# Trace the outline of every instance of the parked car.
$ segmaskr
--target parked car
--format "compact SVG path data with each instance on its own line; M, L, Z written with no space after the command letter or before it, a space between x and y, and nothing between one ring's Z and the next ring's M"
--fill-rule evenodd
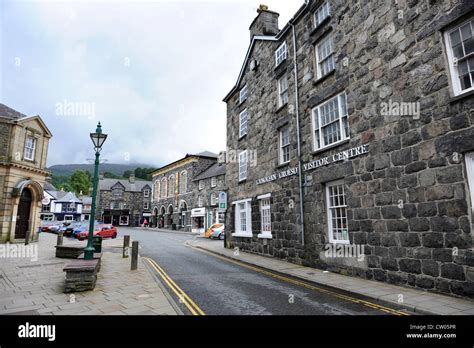
M223 240L225 235L225 233L224 229L217 229L208 237L211 239L218 239Z
M74 231L79 228L83 226L87 226L89 225L84 222L75 222L68 225L69 226L65 226L61 229L62 231L64 236L68 237L72 236Z
M92 235L96 236L98 235L104 238L116 238L117 236L117 231L116 227L109 225L98 225L94 226L94 234ZM86 230L76 234L76 238L79 240L84 240L88 238L89 232L90 231Z
M49 232L49 228L53 225L57 223L53 221L43 221L40 226L40 231L43 232Z
M205 237L211 238L210 237L216 230L221 231L225 230L224 229L224 224L218 223L216 224L211 225L209 229L205 232Z
M48 232L49 232L53 233L58 234L61 228L68 226L71 223L68 221L58 221L53 224L54 225L49 226L49 228Z

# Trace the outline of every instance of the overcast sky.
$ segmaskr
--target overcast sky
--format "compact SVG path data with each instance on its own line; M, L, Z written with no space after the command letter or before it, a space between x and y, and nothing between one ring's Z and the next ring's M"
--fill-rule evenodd
M0 0L1 7L0 101L5 104L27 115L41 115L53 134L48 155L48 165L78 163L86 163L93 155L89 134L100 120L109 137L103 148L103 157L110 163L142 163L157 166L176 160L187 153L195 153L207 150L218 152L225 149L226 123L226 107L222 100L235 84L250 41L248 28L260 3L268 5L269 9L280 13L280 29L284 26L302 4L304 0L176 1L36 1Z

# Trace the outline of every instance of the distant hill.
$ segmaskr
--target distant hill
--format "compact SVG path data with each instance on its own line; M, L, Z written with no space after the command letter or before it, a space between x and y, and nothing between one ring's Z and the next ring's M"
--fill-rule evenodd
M59 176L68 176L72 175L76 171L89 171L93 175L94 168L94 164L65 164L63 165L53 165L48 168L52 173L52 175ZM105 172L109 172L119 176L122 176L124 172L128 170L133 171L137 168L153 168L153 166L145 164L123 164L101 163L99 169L101 173Z

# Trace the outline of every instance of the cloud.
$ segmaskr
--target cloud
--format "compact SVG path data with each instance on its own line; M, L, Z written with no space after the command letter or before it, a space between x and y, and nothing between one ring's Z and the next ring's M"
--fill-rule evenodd
M1 99L4 103L24 113L41 115L54 135L49 148L49 164L70 163L83 163L93 156L89 136L99 119L109 137L104 146L103 155L109 162L124 163L128 161L158 166L173 161L186 154L207 150L218 152L226 147L226 108L222 99L235 83L249 43L248 27L255 16L259 1L99 1L14 2L4 1L3 48L1 55L2 81ZM267 0L266 4L273 10L280 12L280 28L292 17L303 1ZM92 106L95 114L58 114L58 105ZM16 67L13 63L16 57L21 57L22 64Z

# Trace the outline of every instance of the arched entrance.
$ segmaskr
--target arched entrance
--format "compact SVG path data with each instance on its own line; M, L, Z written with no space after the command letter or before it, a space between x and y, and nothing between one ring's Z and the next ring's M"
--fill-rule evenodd
M154 227L158 227L159 225L159 221L158 208L156 207L154 208L153 217L153 225Z
M185 201L181 201L180 203L180 207L179 212L180 210L179 221L180 219L179 224L181 227L181 228L185 229L187 225L187 217L186 219L188 207L186 202Z
M160 210L159 227L162 228L164 227L165 223L165 218L166 210L164 206L162 206Z
M24 188L21 193L18 206L16 222L15 229L15 239L22 239L26 238L26 233L30 227L31 206L32 204L33 198L31 190L28 188Z
M174 208L173 210L173 205L169 205L167 215L167 225L170 229L171 228L174 222L173 221L173 214Z

